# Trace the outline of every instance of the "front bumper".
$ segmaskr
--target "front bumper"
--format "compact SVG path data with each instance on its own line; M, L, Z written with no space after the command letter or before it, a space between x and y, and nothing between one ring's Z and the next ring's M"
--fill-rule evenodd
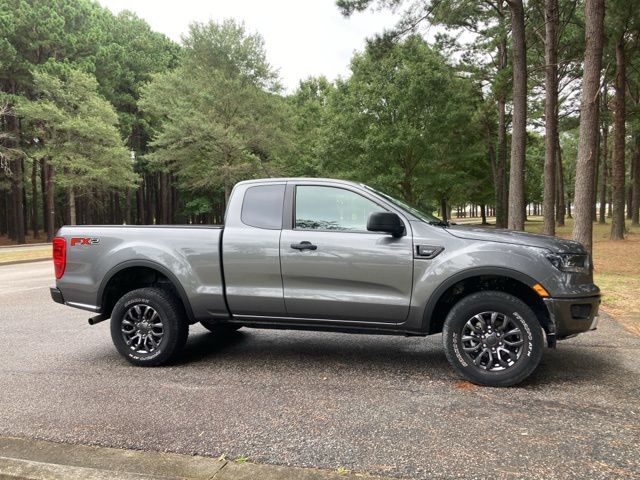
M58 288L54 287L50 287L50 291L51 297L52 298L54 302L62 304L66 304L65 303L62 293Z
M598 320L598 311L601 299L599 295L592 296L571 298L545 298L544 302L547 307L553 325L555 325L555 335L557 339L563 339L584 332L596 329Z

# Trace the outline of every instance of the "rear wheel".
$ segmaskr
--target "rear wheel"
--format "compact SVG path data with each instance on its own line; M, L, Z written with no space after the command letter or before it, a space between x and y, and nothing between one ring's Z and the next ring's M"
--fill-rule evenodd
M151 287L134 290L124 295L116 304L112 312L111 321L111 334L113 342L120 354L133 364L139 366L156 366L164 364L174 359L184 347L187 339L189 326L185 318L183 306L175 296L166 290Z
M443 340L446 356L458 373L468 380L481 385L501 387L514 385L525 379L537 368L542 355L544 338L541 327L535 314L527 305L517 298L504 292L490 291L481 291L463 298L451 309L444 323Z

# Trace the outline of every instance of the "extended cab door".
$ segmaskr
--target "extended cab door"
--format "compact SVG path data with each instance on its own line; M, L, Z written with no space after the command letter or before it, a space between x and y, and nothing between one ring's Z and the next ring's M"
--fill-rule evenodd
M233 314L239 316L267 316L280 317L286 315L281 275L279 249L283 215L283 203L286 183L283 181L262 183L242 182L234 187L226 216L222 243L223 269L228 307Z
M290 218L285 220L280 240L280 254L285 304L288 316L300 318L354 321L380 323L401 323L407 317L411 298L413 266L412 243L409 223L405 221L406 236L395 238L387 234L366 231L368 215L373 212L389 210L372 195L345 184L297 183L287 184L287 199Z

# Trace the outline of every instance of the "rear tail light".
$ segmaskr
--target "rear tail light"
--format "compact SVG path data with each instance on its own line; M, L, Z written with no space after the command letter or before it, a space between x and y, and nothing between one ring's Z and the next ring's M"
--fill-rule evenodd
M65 270L66 262L66 240L62 237L55 237L53 240L53 260L56 279L60 279L63 275Z

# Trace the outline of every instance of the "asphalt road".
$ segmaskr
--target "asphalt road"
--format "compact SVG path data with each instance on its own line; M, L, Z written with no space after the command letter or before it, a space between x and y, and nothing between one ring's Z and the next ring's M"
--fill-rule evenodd
M111 344L107 321L92 327L87 324L88 313L52 303L47 288L53 282L50 262L0 267L0 434L78 443L232 457L244 455L257 462L333 468L340 465L350 469L402 477L427 478L640 478L640 337L633 336L609 318L602 318L600 330L561 343L557 351L546 350L541 367L525 385L508 389L481 388L459 381L446 362L439 337L421 338L271 331L244 329L228 338L219 338L194 325L182 362L169 368L144 369L133 367L120 358Z

